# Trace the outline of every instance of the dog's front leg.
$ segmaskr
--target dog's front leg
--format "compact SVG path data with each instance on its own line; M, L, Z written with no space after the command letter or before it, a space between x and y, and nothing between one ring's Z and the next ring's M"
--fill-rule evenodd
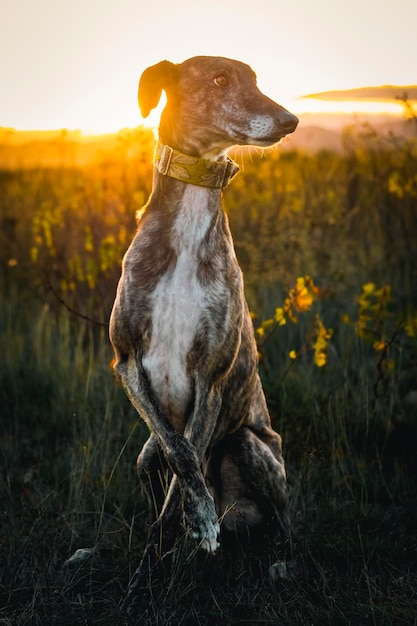
M194 410L188 421L183 437L191 444L198 457L198 468L197 473L189 467L184 473L176 471L169 488L160 516L153 526L151 532L150 543L163 553L166 546L179 519L178 513L182 502L183 522L186 530L193 539L198 542L200 547L208 552L214 553L218 547L220 530L213 498L209 493L202 474L201 465L216 425L221 404L221 394L219 389L213 388L209 391L201 381L196 381L196 396ZM181 464L185 469L187 464Z
M126 361L118 361L115 366L117 372L123 383L132 403L148 425L164 455L169 466L175 476L169 490L160 516L155 525L152 534L155 538L160 527L167 526L167 521L173 517L173 510L179 508L181 495L183 506L185 523L193 537L201 543L201 547L211 552L215 551L218 546L219 528L213 499L207 489L201 468L201 463L216 425L221 403L220 391L214 387L209 390L200 378L195 380L195 398L193 414L189 418L184 435L176 431L162 410L152 392L141 361L132 358Z
M186 426L184 435L192 444L196 450L201 465L218 421L219 412L221 407L221 390L217 387L208 388L200 377L196 376L195 387L195 405L193 413ZM193 489L183 493L183 506L185 522L191 532L191 536L200 543L200 547L206 551L214 553L219 545L219 539L220 529L212 496L210 495L204 481L204 496Z
M212 496L208 493L201 470L201 462L209 444L216 425L221 404L220 389L207 390L202 384L197 383L195 408L187 424L183 439L195 451L198 462L197 466L182 462L171 468L175 474L171 482L161 513L152 526L145 551L140 565L132 578L124 605L133 616L140 597L140 591L149 585L148 579L155 567L172 547L181 517L181 502L186 527L193 539L198 540L201 548L213 553L217 549L220 530ZM154 441L148 447L150 448L156 445ZM162 440L158 443L162 448Z

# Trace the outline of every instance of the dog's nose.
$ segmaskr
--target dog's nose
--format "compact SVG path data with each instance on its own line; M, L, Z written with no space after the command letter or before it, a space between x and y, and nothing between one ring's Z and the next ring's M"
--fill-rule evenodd
M290 133L294 131L297 126L299 121L297 117L291 113L287 111L284 112L279 115L279 124L283 131Z

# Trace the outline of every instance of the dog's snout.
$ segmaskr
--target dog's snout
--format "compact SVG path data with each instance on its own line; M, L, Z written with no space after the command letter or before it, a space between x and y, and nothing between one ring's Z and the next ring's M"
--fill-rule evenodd
M284 111L279 115L278 120L279 124L283 131L287 133L291 133L295 130L297 126L299 121L297 117L288 111Z

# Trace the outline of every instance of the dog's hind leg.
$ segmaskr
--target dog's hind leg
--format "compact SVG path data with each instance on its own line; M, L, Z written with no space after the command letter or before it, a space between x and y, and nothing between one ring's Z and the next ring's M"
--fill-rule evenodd
M219 516L223 515L223 526L226 530L239 532L244 528L260 536L264 535L275 541L279 538L283 548L291 553L292 547L291 528L289 518L285 468L281 452L281 437L268 426L257 432L246 426L242 426L239 430L225 438L214 451L213 458L215 479L218 497Z

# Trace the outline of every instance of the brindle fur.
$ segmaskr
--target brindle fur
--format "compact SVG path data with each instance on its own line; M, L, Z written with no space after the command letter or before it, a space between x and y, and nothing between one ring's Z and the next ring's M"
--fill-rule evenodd
M221 189L197 187L163 175L155 168L153 190L125 259L110 322L110 336L116 355L115 370L135 408L147 424L151 433L138 458L138 471L155 516L139 577L157 552L171 548L180 521L203 549L213 553L219 545L219 518L228 531L267 525L288 541L290 534L285 473L280 436L273 430L258 373L257 352L251 320L244 296L242 274L236 258L228 222L221 203ZM214 160L225 158L226 150L233 145L270 146L295 129L298 119L259 91L253 71L243 63L219 57L196 57L176 66L166 60L146 70L141 77L138 96L141 111L145 118L158 103L162 90L167 93L167 104L161 118L159 137L162 142L188 155Z

